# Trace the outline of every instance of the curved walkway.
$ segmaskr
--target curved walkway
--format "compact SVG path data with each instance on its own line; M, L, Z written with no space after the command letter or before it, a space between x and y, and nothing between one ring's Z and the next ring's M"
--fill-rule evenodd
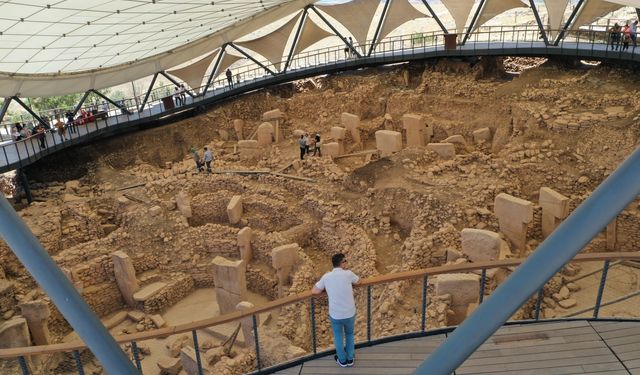
M203 108L258 89L299 79L337 72L387 64L447 57L502 56L534 56L543 57L558 56L594 60L612 60L634 62L640 61L640 48L633 48L625 52L608 50L606 45L590 41L566 41L557 46L547 46L541 41L526 40L504 41L506 36L513 36L513 31L489 34L488 39L498 39L498 41L471 41L454 49L446 49L436 40L432 46L407 48L405 40L396 41L392 40L379 45L378 50L382 50L367 57L339 60L330 60L342 53L342 47L335 50L324 50L312 55L305 55L292 63L292 68L283 73L275 75L268 75L237 83L233 88L225 87L218 87L194 98L188 97L186 105L166 111L160 102L155 102L142 111L127 115L115 115L105 120L78 126L78 133L74 134L66 133L71 139L62 141L57 134L47 132L45 148L41 149L36 138L31 138L23 141L3 143L0 147L0 173L27 166L48 155L62 149L99 138L156 126L190 116ZM309 61L320 62L310 66Z
M615 375L640 374L640 321L597 321L577 320L507 325L501 328L456 370L455 374L536 375L568 374ZM262 373L273 373L281 375L319 375L332 374L371 375L382 374L389 375L412 374L418 365L448 336L446 332L423 337L404 339L357 349L355 366L351 368L339 368L333 359L333 352L319 358L276 372L266 369Z

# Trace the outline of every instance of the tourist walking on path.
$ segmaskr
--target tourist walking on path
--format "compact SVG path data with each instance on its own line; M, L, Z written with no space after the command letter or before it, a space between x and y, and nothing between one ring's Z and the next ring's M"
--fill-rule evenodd
M66 135L66 130L65 125L62 121L58 120L55 125L58 133L62 142L66 141L67 140Z
M304 156L306 151L306 140L304 136L305 135L301 135L299 140L298 141L300 149L300 160L304 160Z
M197 172L201 172L203 169L202 162L201 164L201 159L197 151L194 147L191 147L191 153L192 151L194 161L196 165L196 168Z
M334 343L337 355L334 358L340 367L350 367L354 365L354 361L355 349L354 345L355 341L354 337L356 312L352 286L357 285L360 278L347 268L347 261L344 254L338 253L332 257L333 270L323 275L321 279L316 283L312 289L312 294L321 294L325 289L328 295L329 307L329 317L334 337Z
M211 167L211 163L213 160L213 155L211 150L210 150L206 147L204 147L204 161L206 165L207 172L211 173L212 171Z

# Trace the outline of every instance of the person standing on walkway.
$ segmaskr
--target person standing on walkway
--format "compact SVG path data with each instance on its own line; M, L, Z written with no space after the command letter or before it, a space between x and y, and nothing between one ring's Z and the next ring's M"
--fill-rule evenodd
M227 69L225 73L227 79L228 85L231 87L229 88L233 88L234 84L233 85L232 73L230 69Z
M359 284L359 277L347 268L347 261L344 254L338 253L332 257L333 270L323 275L321 279L316 283L312 289L312 294L321 294L325 289L328 295L329 307L329 317L332 328L337 355L333 356L337 364L341 367L350 367L354 365L355 347L355 340L354 336L356 315L356 310L353 292L353 285Z
M183 106L184 105L186 104L186 88L183 83L182 85L181 83L179 91L180 93L180 98Z
M623 44L622 51L628 50L629 46L629 44L631 41L631 28L627 22L623 28L622 32Z
M55 126L60 137L61 142L63 142L67 140L66 135L66 130L65 125L62 121L58 120L57 121L55 125Z
M210 150L206 147L204 147L204 161L206 165L207 171L207 172L212 173L211 164L213 160L213 155L211 150Z
M46 138L45 130L44 126L41 124L39 124L36 129L36 139L37 137L39 143L39 147L42 149L46 148L46 143L45 136Z
M612 50L617 50L620 46L621 32L621 28L618 23L615 23L613 27L609 29L610 39L611 46Z
M299 140L298 141L300 149L300 160L304 160L304 156L306 151L306 140L304 136L305 135L301 135Z

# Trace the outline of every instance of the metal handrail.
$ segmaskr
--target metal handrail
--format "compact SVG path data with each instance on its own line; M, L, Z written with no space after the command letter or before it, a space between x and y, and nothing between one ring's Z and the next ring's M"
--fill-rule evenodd
M317 354L317 338L315 332L316 325L315 306L316 297L308 291L302 293L285 297L253 308L216 317L167 327L145 332L115 336L114 339L120 344L131 344L133 348L137 348L137 342L151 339L162 338L170 335L191 332L197 342L197 331L222 324L239 321L246 318L253 318L254 330L258 331L256 318L259 314L291 305L296 303L309 302L311 307L312 341L312 354L302 358L310 358ZM371 342L371 293L372 287L399 281L422 280L422 287L421 332L426 333L426 310L428 305L427 294L428 278L439 275L445 274L481 271L480 304L484 298L486 279L486 269L517 267L527 259L507 259L495 261L442 266L382 275L364 279L355 287L360 288L366 288L367 296L367 342ZM88 348L80 339L70 342L39 346L5 349L0 349L0 359L6 359L17 358L21 361L30 356L66 352L76 353ZM594 318L598 318L598 311L601 305L602 296L607 274L611 260L640 260L640 252L610 252L606 253L594 253L577 255L572 261L578 263L586 262L603 261L604 265L595 307ZM538 293L534 311L535 321L539 320L539 314L541 306L542 293ZM140 359L134 352L134 361L140 369ZM259 353L259 337L256 337L256 349ZM258 356L257 368L261 370L261 364ZM195 347L197 354L200 357L199 348Z

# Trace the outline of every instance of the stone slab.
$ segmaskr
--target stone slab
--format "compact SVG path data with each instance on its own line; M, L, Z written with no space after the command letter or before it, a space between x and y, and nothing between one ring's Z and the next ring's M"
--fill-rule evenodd
M473 262L493 261L499 259L501 250L501 243L502 241L499 234L491 231L470 228L466 228L461 231L462 247L462 252Z
M138 302L144 302L158 293L168 285L163 282L155 282L150 284L143 287L133 295L133 299Z
M230 224L235 224L239 223L241 219L243 214L243 210L242 197L241 195L236 195L232 197L227 206L227 213Z
M450 159L454 158L456 154L455 151L455 146L451 143L431 143L427 144L427 149L435 152L444 159Z
M379 130L375 132L376 143L376 147L380 152L382 157L388 156L395 152L398 152L402 150L402 134L399 132L388 130Z

